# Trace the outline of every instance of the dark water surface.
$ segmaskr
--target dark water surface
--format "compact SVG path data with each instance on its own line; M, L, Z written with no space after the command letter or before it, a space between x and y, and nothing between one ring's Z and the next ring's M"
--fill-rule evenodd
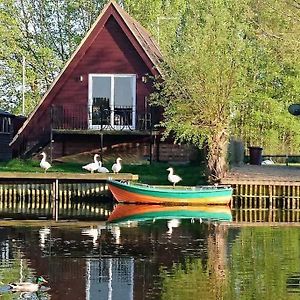
M23 201L8 200L2 195L0 213L0 299L62 299L66 300L87 299L93 300L100 299L121 300L162 299L300 299L300 211L260 209L219 208L215 210L196 208L192 210L183 208L164 210L158 207L153 211L146 207L130 207L131 215L124 217L124 211L111 202L99 203L92 202L87 199L80 201L73 198L59 209L60 217L58 222L51 221L51 209L46 204L41 206L27 198ZM37 275L42 275L48 280L46 287L35 293L11 293L6 285L10 282L30 281Z
M10 221L0 227L0 249L1 253L0 276L3 299L22 299L24 295L7 293L4 283L31 280L34 275L42 274L47 279L50 290L36 294L26 295L27 299L112 299L116 300L143 299L299 299L300 283L300 232L298 227L292 226L237 226L232 223L197 219L184 219L179 221L159 219L154 221L132 222L121 224L114 224L96 221L87 223L83 222L50 224L46 222L34 225L25 223L19 224L14 221Z

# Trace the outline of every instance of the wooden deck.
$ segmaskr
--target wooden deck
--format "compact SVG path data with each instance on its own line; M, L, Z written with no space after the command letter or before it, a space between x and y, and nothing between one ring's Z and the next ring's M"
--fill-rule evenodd
M238 167L233 167L228 173L226 177L221 180L222 184L230 184L233 188L233 207L256 208L272 208L295 209L300 210L300 167L293 166L271 165L255 166L257 165L246 165Z
M300 186L300 167L296 166L269 165L255 166L257 165L244 165L237 167L233 167L228 173L225 178L222 179L222 183L227 184L256 184L289 185Z
M87 173L70 173L52 172L44 173L22 172L0 172L0 180L30 180L53 181L57 180L62 181L71 181L84 182L105 181L109 179L118 180L138 180L138 175L133 174L129 173L121 173L117 174L109 173L93 173L95 174Z

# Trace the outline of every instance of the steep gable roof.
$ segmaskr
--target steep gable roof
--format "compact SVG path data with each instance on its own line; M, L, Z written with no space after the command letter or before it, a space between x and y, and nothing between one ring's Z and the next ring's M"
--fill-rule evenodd
M62 86L69 74L73 70L84 55L101 29L105 24L109 17L113 16L125 33L153 75L159 75L161 72L159 65L162 60L162 55L157 45L147 30L143 27L127 13L114 1L109 1L104 7L102 11L81 42L69 59L60 73L54 81L39 103L33 111L15 136L10 144L14 144L25 129L28 124L45 101L52 94L54 95ZM129 30L126 34L125 28Z
M115 2L111 1L111 2L119 13L122 18L136 38L139 42L143 49L147 54L153 63L153 64L157 69L160 74L160 70L159 65L162 59L162 54L158 46L154 40L149 32L143 27L142 27L140 23L135 20L125 11L117 4Z

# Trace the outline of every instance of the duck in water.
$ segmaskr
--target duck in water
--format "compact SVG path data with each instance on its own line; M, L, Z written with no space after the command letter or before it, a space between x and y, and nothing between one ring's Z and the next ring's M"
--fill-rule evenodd
M37 292L44 283L48 283L47 282L42 276L38 276L36 279L35 283L31 282L27 282L11 283L9 285L11 291L16 292Z

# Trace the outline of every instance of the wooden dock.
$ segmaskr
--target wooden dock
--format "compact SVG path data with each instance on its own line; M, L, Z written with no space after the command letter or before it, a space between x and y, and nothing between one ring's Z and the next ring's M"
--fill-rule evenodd
M300 209L300 167L277 165L264 165L260 166L252 165L244 165L237 167L233 167L221 182L223 184L230 184L234 189L233 194L235 200L233 204L235 207L240 206L245 208L249 207L256 208L273 208L278 207L286 209Z
M93 195L99 195L108 190L107 180L138 180L138 175L127 173L120 173L116 174L112 173L71 173L51 172L45 173L23 172L0 172L0 198L5 199L0 204L0 210L7 205L12 208L24 208L28 206L32 209L32 206L48 210L51 209L53 218L58 222L59 210L68 208L72 210L75 204L77 209L79 203L71 203L72 195L81 197ZM30 199L35 200L32 205L28 204ZM81 210L89 204L80 208ZM11 186L12 183L17 186Z
M106 181L110 179L117 180L138 180L138 175L133 174L129 173L120 173L116 174L112 173L76 173L54 172L43 173L25 172L0 172L0 181L11 180L22 180L26 181L30 180L51 181L57 181L55 180L63 181L68 181L87 182L91 182Z
M263 165L259 166L253 165L243 165L238 167L232 167L228 173L225 178L222 179L222 183L226 184L230 184L252 182L253 184L268 183L276 184L281 185L291 184L296 185L300 185L300 166L269 165Z

